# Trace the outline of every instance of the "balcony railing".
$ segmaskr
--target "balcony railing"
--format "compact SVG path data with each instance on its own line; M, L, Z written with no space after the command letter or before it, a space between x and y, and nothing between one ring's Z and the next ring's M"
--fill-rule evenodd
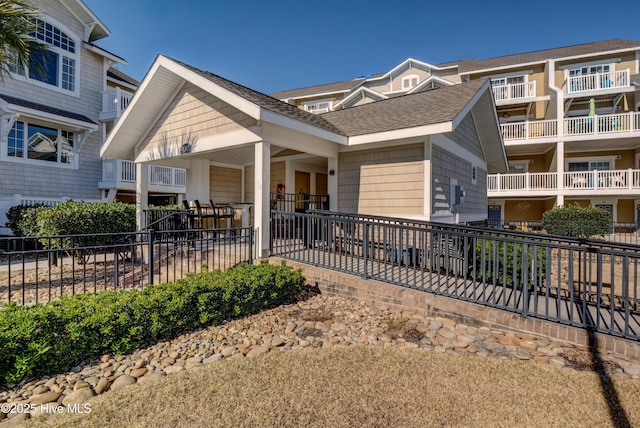
M102 108L99 117L100 120L114 120L118 118L129 104L134 94L123 90L119 88L114 88L102 92Z
M579 193L585 191L597 191L604 190L619 191L640 189L640 170L636 169L626 169L628 170L588 171L564 172L562 181L564 189L567 193ZM558 190L558 172L548 172L546 173L491 174L487 178L488 192L494 193L517 191L553 191Z
M580 117L561 119L563 135L568 136L576 136L618 134L628 132L640 132L640 112L629 112L625 113L604 115L597 115L590 117ZM501 128L504 140L536 139L559 136L558 124L559 120L542 120L501 124Z
M536 83L535 81L529 82L514 84L496 85L492 85L495 102L515 100L526 98L535 97L536 91Z
M570 94L591 91L612 89L630 86L630 75L629 70L624 70L620 71L615 71L575 76L570 77L566 80L565 91Z
M128 189L135 188L136 178L136 167L135 162L117 159L104 159L103 162L101 188L109 188ZM177 193L185 193L186 189L186 170L181 168L176 168L154 165L149 165L149 190L170 191Z

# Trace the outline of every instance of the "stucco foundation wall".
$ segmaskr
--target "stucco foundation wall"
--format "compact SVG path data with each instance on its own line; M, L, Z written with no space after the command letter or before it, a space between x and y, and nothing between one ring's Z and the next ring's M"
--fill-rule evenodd
M410 310L425 316L447 316L469 325L495 327L542 335L581 346L588 346L589 340L587 332L583 329L554 323L539 319L523 317L517 314L462 301L417 290L398 286L322 268L286 260L287 265L301 269L308 285L318 287L321 293L326 295L347 297L383 308L395 310ZM636 358L640 357L640 344L632 341L601 334L597 334L599 348ZM281 264L283 259L272 257L267 262L277 265Z

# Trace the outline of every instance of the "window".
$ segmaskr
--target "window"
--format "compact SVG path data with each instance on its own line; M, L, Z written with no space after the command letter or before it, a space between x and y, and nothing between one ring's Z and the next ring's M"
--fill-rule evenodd
M6 155L11 158L49 162L61 164L72 165L74 161L74 133L66 130L60 130L39 125L16 121L13 126L8 135L8 142Z
M586 66L575 69L570 69L569 72L570 77L579 76L589 75L599 73L607 73L611 71L611 65L598 65Z
M528 172L528 167L529 161L523 161L521 162L517 162L509 163L509 173L514 174L519 174Z
M492 78L491 81L492 86L499 86L519 84L526 83L526 76L522 75L518 76L506 77L496 78Z
M44 83L71 92L76 92L76 80L77 74L76 69L77 61L76 42L68 35L57 27L41 19L36 19L36 31L30 35L49 45L47 49L42 52L33 52L30 59L38 67L32 66L26 71L16 64L15 55L10 59L9 68L11 72L21 76L26 76L28 70L28 79Z
M304 104L305 108L305 110L312 113L317 114L328 112L331 110L331 101L317 101L313 102L307 103Z
M581 161L579 162L568 162L568 171L571 172L585 171L602 170L611 170L611 163L608 161Z
M412 88L418 85L419 81L419 77L416 75L408 75L410 76L405 76L402 80L402 88L403 90L407 90Z

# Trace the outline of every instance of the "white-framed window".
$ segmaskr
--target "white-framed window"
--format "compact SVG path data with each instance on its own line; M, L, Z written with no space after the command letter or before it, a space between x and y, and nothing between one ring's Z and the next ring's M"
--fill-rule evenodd
M502 86L509 85L527 83L527 75L516 75L518 76L500 77L492 78L491 81L492 86Z
M331 111L332 100L318 100L310 101L303 103L305 110L312 113L316 114L325 113Z
M30 36L48 44L44 52L32 52L31 61L39 66L22 68L17 65L14 57L9 66L10 71L16 75L45 86L59 88L66 92L77 93L77 86L79 55L77 51L78 41L57 26L43 19L35 18L36 30Z
M523 160L525 161L510 161L509 164L509 173L513 174L517 174L524 173L528 172L528 166L530 162L527 160Z
M572 172L591 171L596 170L600 171L615 170L615 160L620 158L617 156L602 156L600 157L568 158L565 159L565 167L567 172Z
M593 64L595 65L582 66L578 68L569 69L569 77L579 76L590 75L598 73L608 73L613 70L613 65L609 64Z
M3 157L8 160L12 160L30 162L46 165L63 165L74 166L75 158L74 153L75 135L73 131L53 128L34 123L30 123L25 121L15 121L8 135L7 144L4 150Z
M402 90L408 90L418 85L419 81L419 76L415 75L408 75L402 78Z

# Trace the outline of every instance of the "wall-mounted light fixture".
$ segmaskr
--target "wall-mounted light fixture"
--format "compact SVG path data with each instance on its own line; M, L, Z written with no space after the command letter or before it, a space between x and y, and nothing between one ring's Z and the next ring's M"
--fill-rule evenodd
M332 169L329 171L329 175L332 176L336 175L335 174L335 170L333 169Z

